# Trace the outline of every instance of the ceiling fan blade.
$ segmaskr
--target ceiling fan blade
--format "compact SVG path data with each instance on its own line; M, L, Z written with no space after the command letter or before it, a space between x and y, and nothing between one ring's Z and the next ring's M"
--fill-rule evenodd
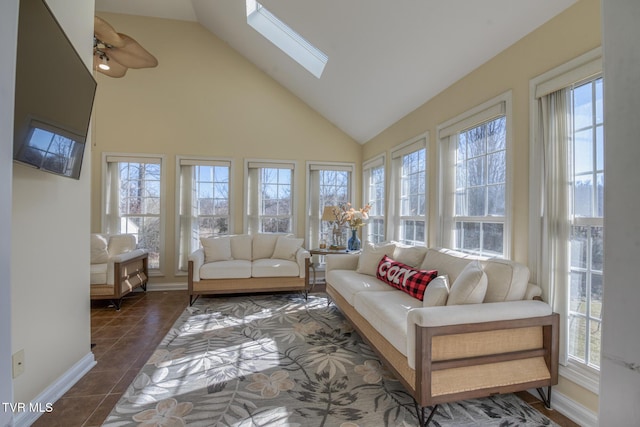
M121 47L125 45L124 41L121 37L110 24L105 21L97 16L94 16L94 34L96 38L105 43L111 46L117 47Z
M99 66L102 62L98 55L94 55L93 60L93 65L94 69L101 73L111 77L118 78L123 77L126 73L128 68L117 62L118 61L111 60L107 61L110 68L109 70L102 70Z
M123 47L107 49L107 53L110 58L129 68L149 68L157 66L158 62L156 58L146 50L136 41L132 38L124 34L120 33L119 34L124 43Z

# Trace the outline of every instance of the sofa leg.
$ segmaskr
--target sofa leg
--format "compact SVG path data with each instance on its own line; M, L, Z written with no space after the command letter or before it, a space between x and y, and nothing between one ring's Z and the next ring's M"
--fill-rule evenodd
M114 299L111 300L112 303L115 307L116 311L120 311L121 308L122 298L116 300Z
M551 406L551 396L552 386L548 386L546 396L543 389L544 388L537 388L538 393L542 401L547 409L552 409Z
M189 305L192 306L199 297L201 295L197 294L195 295L189 295Z
M414 401L418 419L420 427L427 427L430 423L432 419L436 412L438 406L437 404L433 406L431 411L427 417L426 410L427 412L428 407L422 407L418 406L417 402Z

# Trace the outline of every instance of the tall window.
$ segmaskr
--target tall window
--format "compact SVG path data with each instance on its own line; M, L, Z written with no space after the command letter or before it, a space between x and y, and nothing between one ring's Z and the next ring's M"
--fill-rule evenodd
M503 95L483 105L448 122L439 129L443 170L442 176L444 193L443 197L441 245L476 255L508 257L509 235L507 216L507 153L508 149L507 126L507 101L510 95Z
M590 366L600 368L601 313L603 290L603 240L604 170L603 92L602 78L597 78L571 87L572 114L572 140L571 153L572 167L570 173L572 192L571 214L570 265L569 347L568 352L569 356Z
M162 158L156 157L134 157L106 155L106 164L105 195L106 195L104 225L105 232L112 234L126 233L136 235L138 247L149 250L149 269L160 270L163 256L162 221L164 212L162 196L162 190L164 183L162 168Z
M385 223L384 219L385 201L385 160L384 155L363 164L363 204L370 204L369 219L365 227L366 239L375 243L381 242L385 240Z
M426 246L426 241L427 181L427 159L426 146L427 136L423 135L400 146L393 150L391 154L392 162L392 190L393 196L391 210L393 218L388 222L389 234L393 239L409 245Z
M603 82L601 76L601 53L597 49L532 80L532 109L534 113L531 192L538 197L532 197L532 212L539 212L540 216L532 215L529 235L541 237L538 245L531 248L532 279L540 283L553 308L561 314L560 358L562 375L598 394L601 342L601 311L604 287L603 264L604 137L603 102Z
M248 183L247 193L248 233L289 233L294 232L294 204L293 195L294 169L295 165L291 163L268 162L248 161L247 165Z
M200 238L226 234L232 230L231 221L233 217L231 212L230 189L231 162L227 160L213 160L178 158L179 176L178 198L179 202L179 245L178 270L184 272L188 270L188 257L190 253L200 247Z
M318 247L318 244L321 238L331 241L330 222L320 220L325 207L336 206L352 202L352 196L354 192L352 178L355 166L351 164L331 163L332 164L312 163L308 163L308 198L307 202L309 226L308 230L307 241L310 248Z

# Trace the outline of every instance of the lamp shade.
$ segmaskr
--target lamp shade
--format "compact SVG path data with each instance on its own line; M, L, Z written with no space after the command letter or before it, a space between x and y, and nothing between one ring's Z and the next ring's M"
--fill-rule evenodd
M334 206L325 206L322 215L321 220L324 221L335 221L336 219L336 215L335 217L334 210L338 208Z

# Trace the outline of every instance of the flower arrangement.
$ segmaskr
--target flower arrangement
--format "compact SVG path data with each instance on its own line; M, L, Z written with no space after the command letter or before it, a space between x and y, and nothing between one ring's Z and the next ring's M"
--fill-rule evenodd
M333 211L336 221L339 226L349 226L353 230L363 226L368 218L368 213L371 208L372 207L368 204L357 210L352 207L350 203L341 204L333 209Z

